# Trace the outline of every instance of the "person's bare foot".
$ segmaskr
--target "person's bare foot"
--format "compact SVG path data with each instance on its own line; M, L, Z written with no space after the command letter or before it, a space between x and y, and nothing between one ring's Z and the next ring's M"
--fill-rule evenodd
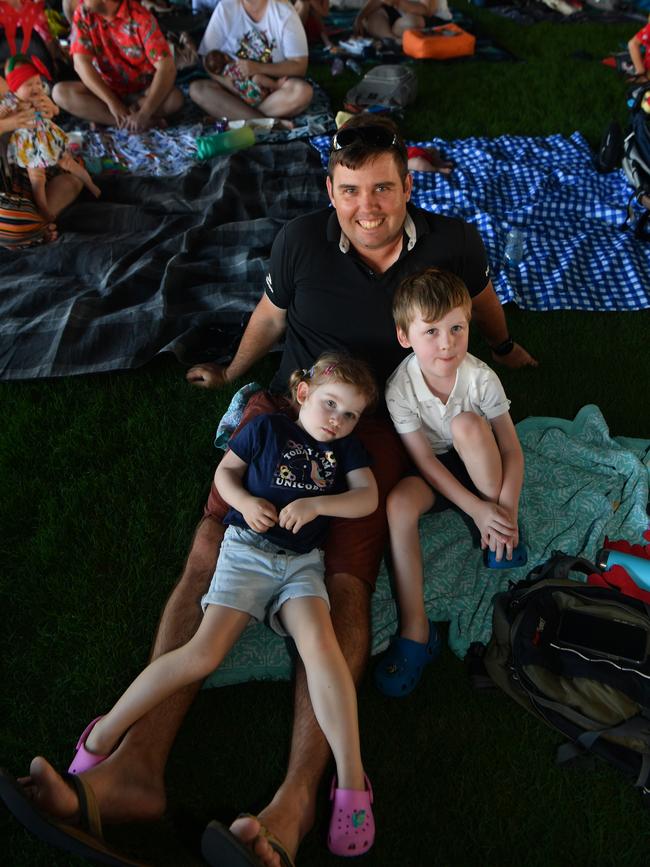
M258 815L259 821L274 835L279 839L294 860L299 847L306 833L312 828L315 816L315 804L308 791L302 792L287 786L280 786L273 799Z
M260 823L254 816L242 816L235 820L230 827L231 833L250 849L260 860L264 867L282 867L280 856L272 847L268 840L261 833Z
M153 821L159 819L165 810L166 802L163 781L157 780L151 770L141 764L126 760L116 760L117 751L101 764L83 774L84 780L93 788L103 823L120 823L136 821ZM28 795L38 807L51 816L73 824L79 819L79 807L77 795L47 760L39 756L32 760L29 776L19 780Z
M44 230L44 239L45 243L50 243L56 241L59 237L57 228L56 223L50 222L45 225Z

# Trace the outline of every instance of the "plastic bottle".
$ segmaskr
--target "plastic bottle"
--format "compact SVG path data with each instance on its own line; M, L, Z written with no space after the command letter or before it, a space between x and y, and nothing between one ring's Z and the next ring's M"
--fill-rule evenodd
M505 262L510 265L515 266L519 265L523 261L524 243L524 234L522 229L518 227L513 227L507 232L504 256Z
M618 565L624 568L628 573L634 582L638 586L646 590L650 590L650 560L627 553L603 548L598 553L596 559L596 564L602 569L611 569L614 565Z
M255 136L253 130L248 125L235 130L231 130L213 135L198 137L196 141L198 158L203 160L216 156L229 154L233 152L250 146L255 143Z

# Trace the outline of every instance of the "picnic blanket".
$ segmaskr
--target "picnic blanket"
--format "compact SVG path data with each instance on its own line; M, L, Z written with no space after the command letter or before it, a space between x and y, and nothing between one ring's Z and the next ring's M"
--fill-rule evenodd
M529 564L518 569L490 570L484 566L481 552L473 546L468 528L457 513L450 511L423 517L419 528L425 567L425 599L428 616L437 621L450 621L449 644L454 653L462 658L473 641L486 642L491 634L492 596L508 587L508 581L521 579L533 566L548 559L554 549L593 559L605 537L640 542L648 524L647 506L650 472L650 440L612 438L600 410L591 404L581 410L573 421L550 418L529 418L516 425L525 456L525 476L520 507L520 529L529 553ZM261 624L250 625L206 686L219 686L255 679L287 679L293 670L289 643ZM372 654L380 652L397 629L397 611L391 594L388 571L383 566L372 602Z
M602 176L593 169L591 149L578 131L567 138L558 134L546 137L500 136L495 138L475 137L448 142L438 139L417 144L437 147L457 166L448 178L434 173L416 173L412 201L427 210L459 217L476 225L487 248L493 283L501 302L515 301L522 309L539 311L557 309L604 311L650 308L650 244L635 240L631 231L620 231L632 192L621 170ZM505 237L512 226L521 227L524 234L524 260L514 268L504 263ZM329 150L329 138L320 136L312 140L325 164Z
M260 145L230 157L195 165L185 174L173 177L113 176L101 178L102 198L99 204L85 193L58 220L62 236L57 243L18 251L0 250L0 378L26 379L134 368L167 349L183 360L227 358L231 341L241 333L241 315L251 310L260 296L272 242L283 222L327 203L322 170L316 153L306 142L286 142L276 145Z

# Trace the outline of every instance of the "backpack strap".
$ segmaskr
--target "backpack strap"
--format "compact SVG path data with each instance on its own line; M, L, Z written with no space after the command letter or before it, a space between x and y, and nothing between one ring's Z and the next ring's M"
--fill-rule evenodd
M637 715L616 726L602 729L585 731L574 742L570 741L558 747L556 754L556 764L563 764L571 761L591 750L598 739L605 735L612 737L638 737L647 741L650 735L650 726L647 719L641 715ZM640 771L634 786L645 788L650 776L650 751L641 753L642 761ZM558 703L557 707L566 716L566 707ZM547 702L551 705L556 703Z
M587 575L596 573L601 574L602 570L595 564L580 556L568 555L561 551L553 551L550 559L540 566L538 566L529 573L528 580L533 581L537 581L545 578L556 579L568 579L570 571L576 571L581 572Z

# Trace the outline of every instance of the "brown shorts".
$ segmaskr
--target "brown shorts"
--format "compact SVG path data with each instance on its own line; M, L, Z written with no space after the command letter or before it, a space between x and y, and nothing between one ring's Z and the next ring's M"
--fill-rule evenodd
M377 510L364 518L351 519L333 518L330 527L325 547L325 575L341 573L351 574L367 583L374 589L387 538L387 526L385 503L388 493L405 474L409 466L409 460L400 440L388 418L362 417L355 431L371 458L371 467L377 481L379 493L379 504ZM238 429L257 415L263 413L284 411L295 415L287 399L264 392L258 392L251 397L245 409ZM213 482L203 514L222 520L229 508L217 491Z

